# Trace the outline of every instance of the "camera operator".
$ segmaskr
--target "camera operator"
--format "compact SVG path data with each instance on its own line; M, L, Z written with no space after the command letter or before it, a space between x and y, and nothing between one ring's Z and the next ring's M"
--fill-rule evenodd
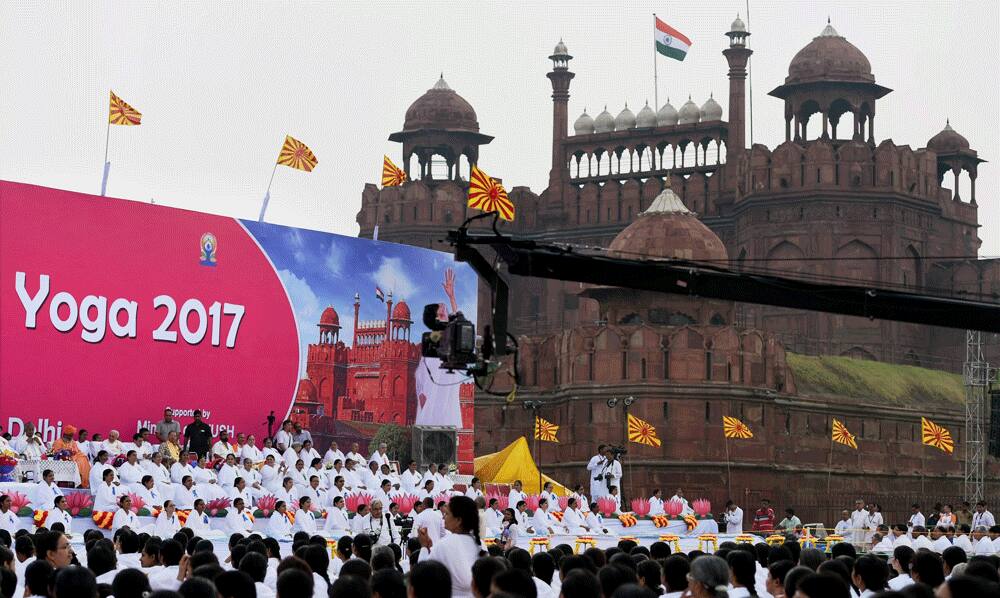
M601 472L601 474L605 482L605 494L609 493L611 486L621 488L622 468L619 458L625 451L619 447L607 447L605 453L606 461Z
M605 454L606 445L600 444L597 450L597 454L592 457L587 464L588 476L590 480L590 493L592 500L596 499L607 494L607 489L602 475L602 471L606 462Z

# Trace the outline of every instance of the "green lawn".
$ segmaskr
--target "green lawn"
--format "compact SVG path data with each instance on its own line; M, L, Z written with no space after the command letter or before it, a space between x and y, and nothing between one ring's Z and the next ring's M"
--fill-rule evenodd
M787 362L793 373L798 392L802 394L825 394L871 400L902 406L932 403L942 407L954 407L965 403L965 394L961 375L918 367L892 364L844 357L825 356L817 357L787 353Z

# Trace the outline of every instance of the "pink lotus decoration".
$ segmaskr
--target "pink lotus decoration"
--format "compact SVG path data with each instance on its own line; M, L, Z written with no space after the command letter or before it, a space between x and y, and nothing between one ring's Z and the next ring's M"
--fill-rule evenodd
M697 499L692 502L692 508L699 517L700 518L705 518L711 511L711 506L710 502L706 499L700 498L702 499Z
M394 501L398 506L402 514L408 516L412 511L414 506L418 500L418 497L412 494L403 494L395 497Z
M565 512L568 507L568 501L570 497L566 496L558 497L559 509L564 512ZM577 507L580 508L586 505L579 505L578 503Z
M450 495L443 493L433 497L435 508L440 502L448 503L450 499Z
M28 506L30 502L29 498L25 495L17 491L13 491L7 494L11 500L11 504L10 508L12 512L16 514L22 509Z
M134 493L128 493L131 503L131 509L130 509L132 513L138 513L138 511L146 506L144 499L140 496Z
M644 517L648 515L651 509L651 506L649 500L645 498L636 498L631 501L631 507L633 512L636 517Z
M671 518L677 518L682 513L684 509L684 504L679 500L673 499L664 503L664 510L667 515Z
M65 495L68 510L73 517L80 515L83 510L92 510L93 502L93 497L87 492L74 492Z
M260 497L257 501L257 510L265 517L269 517L276 507L277 499L274 495L267 495Z
M345 502L349 513L357 513L358 507L363 504L369 507L374 497L366 493L356 493L350 495L345 498Z
M528 495L526 499L527 509L533 512L538 509L539 501L543 498L539 495Z
M231 499L227 497L223 498L217 498L208 502L205 507L207 513L213 517L217 516L221 510L225 510L231 506Z
M597 500L598 508L602 515L606 517L609 517L614 514L618 507L617 503L612 497L602 497Z

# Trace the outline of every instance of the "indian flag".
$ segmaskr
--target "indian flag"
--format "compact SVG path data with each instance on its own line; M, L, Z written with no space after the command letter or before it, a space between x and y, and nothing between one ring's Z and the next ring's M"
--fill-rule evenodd
M654 33L655 46L657 51L665 56L681 61L683 61L691 45L690 39L675 29L658 18L654 17L655 22Z

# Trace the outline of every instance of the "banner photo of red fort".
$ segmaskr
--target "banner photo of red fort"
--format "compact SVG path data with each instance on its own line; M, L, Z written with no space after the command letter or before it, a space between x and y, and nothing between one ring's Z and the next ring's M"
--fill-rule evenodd
M423 305L438 304L439 318L459 311L475 319L477 277L466 265L454 263L451 255L420 248L0 181L0 426L16 435L25 422L33 421L50 442L68 425L104 434L115 428L125 437L159 420L164 407L172 407L184 426L194 409L202 409L211 428L254 434L259 447L267 433L267 416L273 411L278 423L287 416L310 430L321 451L334 439L346 450L355 441L366 451L372 438L387 437L408 457L412 425L451 430L463 462L472 458L472 383L463 376L438 369L439 363L420 355Z

